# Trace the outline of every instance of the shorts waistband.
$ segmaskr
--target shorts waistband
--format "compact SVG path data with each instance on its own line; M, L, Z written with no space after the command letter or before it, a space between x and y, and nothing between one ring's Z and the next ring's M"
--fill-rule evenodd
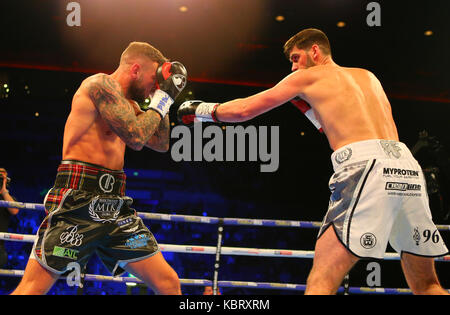
M353 143L344 146L332 153L331 158L333 165L333 169L335 170L347 164L368 159L409 159L413 157L408 147L404 143L392 140L374 139L370 140L366 140Z
M125 194L126 176L123 170L111 170L97 165L79 161L71 160L63 160L59 166L54 186L54 188L70 188L76 190L81 190L106 195L117 195L124 196Z

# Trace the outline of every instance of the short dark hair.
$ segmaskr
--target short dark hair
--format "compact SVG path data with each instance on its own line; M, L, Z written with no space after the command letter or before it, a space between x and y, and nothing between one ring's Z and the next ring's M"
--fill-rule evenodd
M289 55L293 48L296 47L299 49L308 50L312 47L313 44L317 44L320 48L323 53L327 55L331 55L331 49L330 44L328 38L325 33L320 30L312 28L307 29L303 30L293 36L285 43L284 48L284 53L289 60Z
M121 56L120 63L124 63L127 58L140 57L145 57L161 65L168 60L160 51L151 45L145 42L131 42L128 46L123 52Z

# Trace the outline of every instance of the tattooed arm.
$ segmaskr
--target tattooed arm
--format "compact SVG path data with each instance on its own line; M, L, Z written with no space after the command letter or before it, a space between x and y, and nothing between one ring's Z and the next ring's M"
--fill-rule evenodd
M159 152L166 152L169 150L170 130L169 114L167 114L164 119L160 123L158 128L150 139L146 144L145 146Z
M121 87L118 82L106 74L93 77L86 85L87 92L90 98L96 107L102 117L113 131L131 148L135 150L141 150L153 135L158 128L161 121L161 116L154 111L150 110L137 117L133 108L123 94Z

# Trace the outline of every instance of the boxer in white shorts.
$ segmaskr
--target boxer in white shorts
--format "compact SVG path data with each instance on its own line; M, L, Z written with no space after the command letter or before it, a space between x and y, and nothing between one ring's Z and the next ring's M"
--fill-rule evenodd
M382 258L389 240L394 249L401 253L402 268L409 286L415 294L449 294L440 285L435 269L433 256L444 256L448 251L431 219L422 171L405 145L399 142L397 130L392 115L390 103L378 79L366 69L342 67L333 62L330 44L326 35L318 29L306 29L293 36L285 43L284 52L292 64L292 73L271 88L254 95L219 104L199 101L189 101L182 104L177 111L179 121L187 125L200 121L215 122L239 122L246 121L290 101L306 115L320 131L325 134L334 153L332 157L335 173L329 182L332 193L330 207L316 243L313 265L307 281L306 294L335 294L345 276L361 257ZM301 148L295 147L298 153L302 152Z
M407 147L402 142L383 140L367 140L346 145L333 153L331 158L335 174L330 178L329 186L332 193L330 200L329 209L319 233L319 237L332 225L339 240L353 255L362 258L383 258L388 241L395 250L400 253L404 252L427 257L433 257L445 255L448 251L436 227L432 221L424 177L420 167Z

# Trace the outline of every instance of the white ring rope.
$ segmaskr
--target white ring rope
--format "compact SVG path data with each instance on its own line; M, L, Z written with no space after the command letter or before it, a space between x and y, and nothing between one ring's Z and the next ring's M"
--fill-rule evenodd
M305 291L307 285L301 284L278 283L260 282L232 281L218 281L218 287L226 287L260 289L276 289L300 291ZM411 289L397 288L381 288L359 287L349 287L349 293L360 294L412 294ZM134 277L116 277L100 275L84 274L84 281L91 281L113 282L126 283L138 283L142 285L143 281ZM212 280L201 279L180 279L180 284L187 286L212 286ZM24 273L24 270L8 270L0 269L0 275L9 276L22 277ZM343 292L344 288L340 286L338 292ZM60 279L65 279L65 277L61 277Z
M223 220L223 225L247 225L281 227L319 228L322 222L302 221L274 220L249 219L209 217L203 216L179 215L175 215L156 213L138 213L136 214L143 219L195 223L218 224L219 220ZM244 248L242 247L221 247L221 255L257 256L262 257L276 257L314 259L314 251L274 249ZM224 287L256 288L267 289L276 289L304 291L307 286L302 284L271 283L255 282L231 281L217 281L217 286ZM181 245L166 244L159 244L160 250L164 252L185 253L204 254L217 255L217 248L213 246ZM379 294L411 294L411 290L399 288L384 288L350 287L348 292L362 294L372 293ZM83 278L87 281L104 281L121 282L144 283L140 280L133 277L115 277L100 275L95 275L85 274ZM0 233L0 240L34 243L36 235L30 235L10 233ZM41 211L45 210L44 206L40 204L0 201L0 207L11 207ZM180 279L181 285L202 286L210 286L214 283L210 280L194 279ZM11 276L23 276L24 270L8 270L0 269L0 275ZM385 253L383 260L400 260L400 255L396 253ZM450 255L435 258L436 261L450 262ZM437 225L439 230L450 230L450 225ZM344 288L340 288L338 292L342 292Z
M248 225L261 226L284 227L311 228L320 228L322 223L317 221L304 221L282 220L254 219L238 218L223 218L223 225ZM220 218L216 217L185 215L181 215L157 213L151 213L137 212L138 216L144 219L178 222L214 224L218 224ZM0 200L0 207L10 207L31 210L44 211L45 209L43 204L4 201ZM450 231L450 225L435 225L441 231Z
M256 256L265 257L276 257L295 258L312 259L314 256L314 251L293 250L275 249L244 248L242 247L222 247L221 252L222 255ZM187 253L200 254L207 254L216 255L216 247L212 246L182 245L164 244L158 244L163 252ZM0 233L0 240L5 240L23 242L34 242L36 235L29 235L9 233ZM400 255L396 253L385 253L384 260L400 260ZM447 262L450 261L450 255L435 258L435 261L443 261Z

